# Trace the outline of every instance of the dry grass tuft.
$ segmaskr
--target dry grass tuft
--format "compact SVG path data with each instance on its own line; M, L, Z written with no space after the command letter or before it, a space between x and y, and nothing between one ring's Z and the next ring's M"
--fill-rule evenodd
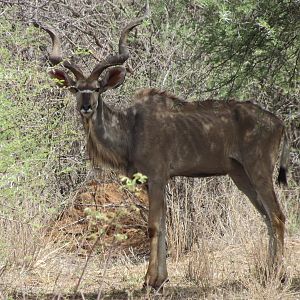
M205 242L201 242L203 244L195 246L190 255L186 275L187 280L193 282L201 288L205 294L215 285L217 280L216 275L217 277L217 271L216 260L213 255L213 252L210 252Z

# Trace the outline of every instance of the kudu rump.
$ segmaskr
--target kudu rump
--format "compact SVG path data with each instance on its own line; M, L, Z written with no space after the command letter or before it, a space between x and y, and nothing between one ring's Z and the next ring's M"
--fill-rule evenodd
M60 41L54 30L47 26L35 24L50 34L52 41L52 50L48 57L52 65L60 63L72 72L76 79L71 78L65 71L56 69L50 72L50 76L59 80L59 85L68 88L76 97L78 110L81 115L87 138L87 150L92 163L96 166L105 165L125 173L130 177L136 172L140 172L148 176L149 213L148 230L150 241L150 253L149 264L144 283L155 288L159 287L167 280L166 253L166 212L165 187L170 178L176 176L204 177L208 176L229 175L241 191L245 193L255 207L265 220L270 238L269 246L271 266L280 264L283 258L285 217L275 196L272 179L272 174L279 151L281 139L284 137L278 182L286 184L286 173L288 154L288 146L283 124L276 116L254 104L249 102L223 101L207 101L187 102L169 94L152 88L138 91L134 105L123 111L116 111L106 105L101 96L106 90L115 88L123 83L127 69L121 66L128 58L129 54L126 42L128 33L144 19L140 18L130 23L123 29L119 42L119 54L106 58L95 67L89 76L85 76L77 65L63 60ZM105 74L100 80L100 75L108 68Z

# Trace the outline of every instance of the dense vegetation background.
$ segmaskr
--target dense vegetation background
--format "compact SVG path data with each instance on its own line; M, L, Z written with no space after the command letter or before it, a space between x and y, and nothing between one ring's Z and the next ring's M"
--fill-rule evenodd
M77 188L87 180L90 168L86 155L84 139L72 96L67 91L58 89L47 76L47 50L51 41L46 34L32 26L32 21L36 20L53 26L61 36L65 56L71 58L88 73L97 62L116 51L120 30L131 19L143 13L144 1L102 1L92 0L34 1L0 0L0 226L0 258L3 263L0 274L11 267L25 268L36 262L36 257L46 252L44 236L48 223L68 205ZM291 214L291 232L298 232L299 205L300 159L299 71L300 61L300 4L298 0L284 1L233 1L193 0L163 1L150 1L151 16L129 36L130 59L126 64L131 71L120 88L105 95L105 99L113 108L120 109L130 105L135 91L143 87L155 87L166 90L191 101L209 98L252 100L280 117L286 124L291 146L289 181L290 189L284 199L291 199L287 209ZM175 187L173 180L169 188L168 200L173 199L180 210L186 208L192 211L193 207L185 203L181 205L177 200L184 195L195 196L191 190L195 185L193 180L180 179ZM181 247L182 251L192 248L195 235L183 225L185 237L183 242L178 242L174 233L174 247ZM201 181L206 189L215 189L223 181L218 181L212 186L207 186L207 181ZM176 214L170 216L170 228L176 224ZM113 179L116 175L106 172L105 178ZM225 206L219 205L217 209L218 214Z

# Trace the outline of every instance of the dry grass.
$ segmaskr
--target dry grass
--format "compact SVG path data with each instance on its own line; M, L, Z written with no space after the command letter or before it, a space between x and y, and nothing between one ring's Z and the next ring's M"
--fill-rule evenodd
M169 187L168 245L169 253L168 263L170 280L161 295L141 290L147 265L147 255L134 256L134 250L124 252L113 243L93 251L70 251L70 242L65 235L62 240L54 239L48 232L21 225L17 222L2 221L1 239L6 241L7 253L0 270L1 285L0 289L2 299L74 299L241 299L296 299L300 297L299 283L300 279L300 240L297 239L296 224L287 223L286 255L285 268L288 280L282 284L277 273L265 275L265 267L267 259L267 236L264 224L247 199L227 179L221 178L216 180L199 180L193 181L182 179L175 184L171 183ZM287 191L277 191L281 199L297 197L297 189ZM289 220L295 220L289 216L294 214L284 202L284 206ZM191 219L191 214L185 213L190 209L194 210Z

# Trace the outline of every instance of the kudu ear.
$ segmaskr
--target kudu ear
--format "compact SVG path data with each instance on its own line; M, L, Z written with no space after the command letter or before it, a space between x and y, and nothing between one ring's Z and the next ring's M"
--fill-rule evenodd
M75 90L73 87L74 87L76 82L65 72L62 70L54 69L49 72L50 77L52 78L59 87L64 87L69 88L72 93L76 91Z
M118 66L119 67L114 67L109 69L102 80L100 80L100 84L102 88L102 91L105 91L109 89L113 89L116 88L122 84L125 78L126 74L126 70L124 67Z

